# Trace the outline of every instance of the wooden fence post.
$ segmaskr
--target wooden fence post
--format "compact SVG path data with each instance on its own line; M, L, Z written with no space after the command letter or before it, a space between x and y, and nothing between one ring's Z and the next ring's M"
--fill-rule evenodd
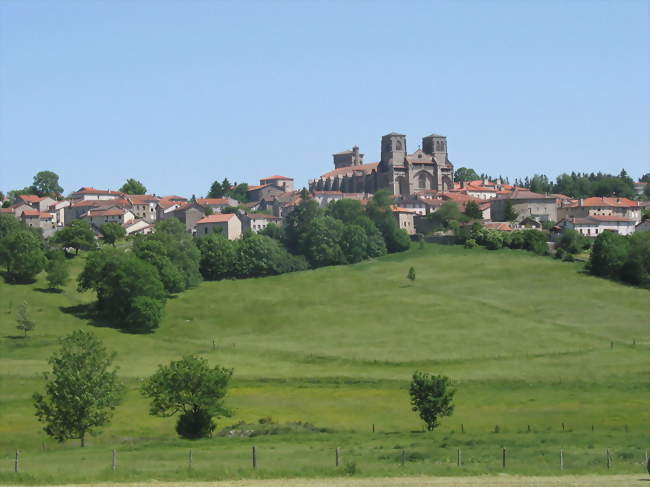
M457 465L459 468L462 464L462 457L461 450L459 447L457 450Z
M336 458L335 462L335 466L338 467L339 467L340 463L340 449L338 446L336 449L335 458Z
M564 460L563 451L561 448L560 453L560 469L563 470L564 470Z
M607 467L609 469L611 469L611 459L609 449L606 449L606 453Z
M562 427L562 431L564 432L565 430L565 423L563 422L561 423Z
M113 449L112 452L112 471L116 471L117 469L117 454L116 449Z
M614 347L614 343L612 340L610 343L610 349L613 349Z
M402 449L401 454L401 466L403 467L405 464L405 451L406 450ZM647 451L646 453L646 458L647 456Z
M188 469L191 470L192 468L192 462L193 458L192 454L192 450L190 447L189 451L188 460Z
M256 448L254 445L252 448L252 461L253 469L256 469L257 465L256 452Z
M502 468L505 469L506 467L506 449L504 446L502 449Z
M529 434L531 432L531 428L529 423L527 426L527 430Z
M375 433L375 425L373 422L372 427L372 432Z
M594 432L594 426L592 423L591 427L591 431Z
M15 460L15 467L14 469L17 474L19 472L20 456L20 450L18 449L16 449Z
M464 424L461 423L461 433L464 433Z

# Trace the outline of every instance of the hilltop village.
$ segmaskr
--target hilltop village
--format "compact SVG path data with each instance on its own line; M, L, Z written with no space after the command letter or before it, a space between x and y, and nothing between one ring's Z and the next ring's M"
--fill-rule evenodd
M281 226L287 215L306 197L314 198L321 207L342 199L355 199L364 204L379 190L386 190L394 196L393 214L399 226L411 236L430 233L432 228L430 215L436 212L448 201L454 201L462 212L471 201L478 206L484 227L506 232L522 228L541 228L548 224L559 234L565 229L573 229L585 236L594 238L607 230L623 235L650 230L649 221L642 221L642 211L648 203L621 197L595 197L575 199L562 194L534 193L527 188L487 179L454 182L454 164L449 160L446 136L433 134L422 138L421 147L410 154L407 150L406 135L390 133L381 137L381 157L378 162L366 163L359 147L333 154L333 169L308 182L308 189L298 191L292 177L277 175L260 178L259 185L247 186L245 202L228 196L217 198L188 198L176 195L130 194L118 191L83 187L63 198L25 194L18 195L10 206L0 209L1 213L12 214L27 226L41 228L46 238L76 220L86 220L101 238L100 227L106 223L117 223L125 229L127 235L151 233L157 221L174 218L182 222L189 233L200 237L218 230L233 241L248 231L257 233L272 223ZM637 183L642 192L644 183Z

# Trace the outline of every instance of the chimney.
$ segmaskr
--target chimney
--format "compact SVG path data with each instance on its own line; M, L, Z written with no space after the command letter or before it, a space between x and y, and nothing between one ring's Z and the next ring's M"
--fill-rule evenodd
M584 204L584 200L581 198L579 201L579 205L581 208Z

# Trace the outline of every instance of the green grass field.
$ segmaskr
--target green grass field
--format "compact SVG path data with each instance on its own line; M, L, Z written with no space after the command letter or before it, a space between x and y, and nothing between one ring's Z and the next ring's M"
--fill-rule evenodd
M427 245L409 252L351 266L326 268L270 278L205 283L168 301L163 325L152 335L130 335L87 319L84 306L94 300L93 293L78 294L72 281L61 294L45 292L44 277L30 285L0 285L0 481L29 483L108 480L195 479L341 475L333 465L333 449L340 446L361 476L484 474L501 472L501 447L508 448L508 473L559 475L559 449L566 451L565 473L642 473L645 450L650 448L650 294L643 290L584 275L579 265L561 262L522 251L466 249L456 246ZM129 394L110 425L82 451L75 442L60 445L46 438L34 416L30 396L44 385L40 377L59 337L81 327L93 329L117 355L116 361L129 386ZM138 394L139 380L160 365L190 352L236 370L227 404L235 410L235 417L221 420L218 427L270 416L277 422L305 421L332 431L327 433L297 433L251 438L216 438L194 442L176 439L173 420L148 417L146 401ZM422 423L410 409L407 390L410 376L415 369L450 375L457 383L456 410L435 433L422 433ZM15 309L26 300L38 326L26 340L15 327ZM250 466L250 446L258 445L261 463L254 473ZM21 448L23 474L13 474L14 449ZM110 450L117 447L121 463L117 472L110 472ZM607 470L604 460L606 447L615 455L612 468ZM410 265L418 272L414 284L405 278ZM83 265L83 256L72 260L75 276ZM456 467L457 448L463 451L464 467ZM188 448L194 450L193 470L187 467ZM400 466L401 450L406 450L406 466Z

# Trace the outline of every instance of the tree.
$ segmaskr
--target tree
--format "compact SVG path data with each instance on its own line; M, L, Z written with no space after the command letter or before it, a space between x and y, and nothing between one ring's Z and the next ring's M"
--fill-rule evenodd
M578 232L572 229L566 229L563 231L557 246L559 248L561 248L565 251L571 254L577 254L583 251L584 249L589 247L589 243L588 239Z
M101 225L100 231L104 238L104 243L111 244L115 247L116 241L124 238L126 234L126 230L122 226L117 223L111 222Z
M200 272L205 280L219 280L229 278L234 276L234 272L236 251L236 243L229 240L220 233L214 232L195 240L201 254L199 265Z
M512 222L516 221L517 217L518 217L518 213L514 208L511 200L507 199L505 204L504 215L505 220L508 221Z
M344 225L341 221L329 216L319 216L312 220L303 237L303 242L302 246L305 257L313 267L319 267L331 265L337 265L346 263L346 257L341 247Z
M341 239L340 245L347 263L354 263L362 261L368 257L368 237L365 231L361 226L354 224L344 224Z
M16 315L16 320L17 324L16 328L24 332L24 337L27 338L27 332L33 330L36 326L36 322L32 319L26 302L23 302L18 308Z
M477 202L473 201L468 201L465 207L464 213L467 217L475 219L482 219L483 215Z
M4 214L0 214L0 240L1 240L10 234L15 233L26 228L12 215Z
M43 243L35 233L22 229L5 237L0 242L0 260L5 264L7 271L7 279L12 282L28 282L33 280L45 267L47 260L43 248Z
M73 220L71 224L56 232L53 238L54 242L59 244L64 248L73 248L76 255L82 249L87 250L95 247L95 234L88 222L83 220Z
M414 267L410 267L409 272L408 270L407 278L412 282L416 280L416 273Z
M64 253L60 250L53 253L49 259L46 266L47 275L46 277L50 289L58 289L64 285L68 279L69 272Z
M147 189L140 181L130 178L122 185L122 187L118 190L123 193L135 195L142 195L147 193Z
M210 436L215 427L214 419L220 416L230 416L231 412L224 405L224 400L233 370L216 366L211 369L204 357L186 356L181 360L173 361L168 365L159 367L157 371L150 377L146 379L142 387L142 393L151 400L150 409L150 414L162 417L170 417L180 412L176 428L177 432L183 437L192 439Z
M161 308L166 297L166 293L156 268L149 263L142 260L132 253L108 248L88 255L84 269L78 278L78 290L82 292L93 288L97 295L97 309L100 314L106 317L117 321L117 327L139 332L149 331L158 326L161 315ZM138 300L139 297L146 297L160 302L161 306L155 309L148 300Z
M439 418L446 416L450 416L454 410L453 399L456 391L451 388L451 382L448 377L440 375L431 375L427 373L416 371L413 375L409 391L411 399L412 410L418 412L421 418L426 423L428 431L431 431L439 425Z
M589 262L589 266L590 272L598 276L605 277L618 278L621 270L628 256L629 242L624 236L614 232L605 231L598 235L593 244Z
M56 197L62 194L64 190L59 184L59 176L55 173L51 171L39 171L34 177L32 186L33 192L39 196L45 196Z
M375 224L380 231L384 239L388 252L399 252L407 250L410 246L410 239L406 231L400 228L394 216L393 212L394 196L389 193L385 190L381 190L374 194L372 199L368 203L366 207L366 214Z
M241 183L239 184L235 184L234 187L227 191L226 192L227 195L241 203L248 202L248 183Z
M430 213L428 217L432 223L438 227L446 229L450 227L451 222L455 221L457 222L467 220L461 212L457 202L453 201L445 201L436 212Z
M639 182L641 182L650 183L650 173L645 173L639 180Z
M109 424L114 410L120 404L125 387L119 382L115 369L111 367L115 355L108 352L102 343L93 333L81 330L77 330L61 340L61 348L51 356L48 362L52 367L51 374L45 373L45 395L36 392L33 396L37 419L45 424L44 431L59 442L69 439L79 439L83 448L87 434L95 434L98 428Z
M475 171L475 170L471 168L459 167L454 173L454 181L456 182L471 181L480 179L479 175Z
M212 184L210 188L210 190L207 196L209 198L221 198L224 196L225 192L221 184L218 180L215 180Z

